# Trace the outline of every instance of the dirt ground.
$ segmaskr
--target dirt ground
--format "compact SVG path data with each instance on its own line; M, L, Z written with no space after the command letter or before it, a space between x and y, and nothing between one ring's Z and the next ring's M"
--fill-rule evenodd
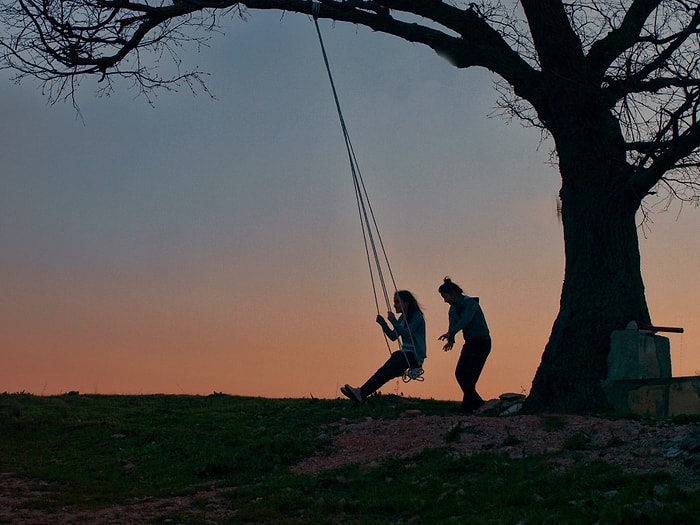
M506 454L513 458L548 454L564 469L573 462L575 456L578 461L604 460L629 472L665 471L689 484L698 483L700 470L693 467L694 459L700 460L700 429L699 424L649 426L641 422L569 415L545 417L528 415L507 417L454 416L427 416L409 411L397 420L369 420L359 423L342 421L338 424L343 431L335 441L331 455L308 458L293 468L295 472L311 474L353 463L369 463L387 457L409 457L426 448L448 446L457 454L464 455L485 452ZM459 441L447 442L447 433L459 434ZM573 447L577 442L583 447Z
M452 416L427 416L417 411L407 411L397 420L341 420L325 430L335 436L331 452L310 457L291 468L293 472L311 475L353 463L369 465L389 457L408 458L427 448L449 446L455 455L469 455L482 452L505 454L515 458L547 454L559 469L565 470L575 462L601 460L616 465L630 473L666 471L682 486L692 491L700 489L700 424L675 425L663 424L652 426L640 422L580 416L530 416L492 417L456 415ZM110 506L87 514L68 509L49 516L25 506L33 499L52 490L51 485L39 480L24 479L9 473L0 473L0 523L25 524L50 524L97 523L108 525L139 523L175 512L191 512L210 524L235 518L235 509L230 508L223 494L227 489L208 488L192 496L133 502L127 505Z

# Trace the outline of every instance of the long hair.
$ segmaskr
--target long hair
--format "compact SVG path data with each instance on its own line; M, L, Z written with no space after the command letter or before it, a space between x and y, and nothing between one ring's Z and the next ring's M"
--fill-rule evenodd
M395 294L405 305L403 313L406 319L406 320L410 320L416 312L423 314L419 304L414 296L410 291L406 290L398 290Z
M463 290L460 286L453 282L449 276L446 276L443 280L443 284L439 287L438 291L440 294L451 293L455 293L459 295L463 295Z

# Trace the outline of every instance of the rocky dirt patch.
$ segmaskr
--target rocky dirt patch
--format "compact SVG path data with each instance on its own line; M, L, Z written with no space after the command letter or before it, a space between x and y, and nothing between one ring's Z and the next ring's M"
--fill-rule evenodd
M618 466L627 472L636 473L659 471L667 472L692 489L700 488L700 425L696 423L684 425L659 424L649 425L642 422L591 417L560 415L545 416L521 415L506 417L459 416L425 416L419 412L407 411L400 419L390 420L340 421L332 431L341 433L334 440L331 453L308 458L292 468L294 472L312 474L350 464L375 462L388 457L408 458L427 448L448 447L461 456L479 453L501 453L513 458L546 455L564 470L575 461L582 462L601 460Z

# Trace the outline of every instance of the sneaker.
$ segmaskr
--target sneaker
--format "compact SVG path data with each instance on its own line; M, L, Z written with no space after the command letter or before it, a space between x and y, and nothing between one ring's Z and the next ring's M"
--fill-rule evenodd
M347 397L353 401L357 403L362 403L363 400L360 388L355 388L347 384L340 389L343 394Z

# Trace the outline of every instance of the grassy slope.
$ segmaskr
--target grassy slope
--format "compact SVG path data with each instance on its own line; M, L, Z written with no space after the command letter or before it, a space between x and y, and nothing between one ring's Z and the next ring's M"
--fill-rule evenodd
M447 414L453 407L448 403L380 395L359 408L341 400L290 399L280 400L226 396L110 396L68 395L53 397L0 394L0 473L51 482L51 490L26 504L52 512L67 508L87 510L145 499L191 494L213 485L223 488L231 523L521 523L693 523L700 514L700 497L685 492L661 475L630 476L604 464L582 465L565 474L555 474L543 458L513 460L493 454L469 458L452 458L446 449L427 451L409 461L390 460L372 468L353 466L311 477L290 474L288 467L330 445L335 422L345 419L392 418L409 409L419 409L426 414ZM153 518L156 523L209 523L206 510L193 508Z

